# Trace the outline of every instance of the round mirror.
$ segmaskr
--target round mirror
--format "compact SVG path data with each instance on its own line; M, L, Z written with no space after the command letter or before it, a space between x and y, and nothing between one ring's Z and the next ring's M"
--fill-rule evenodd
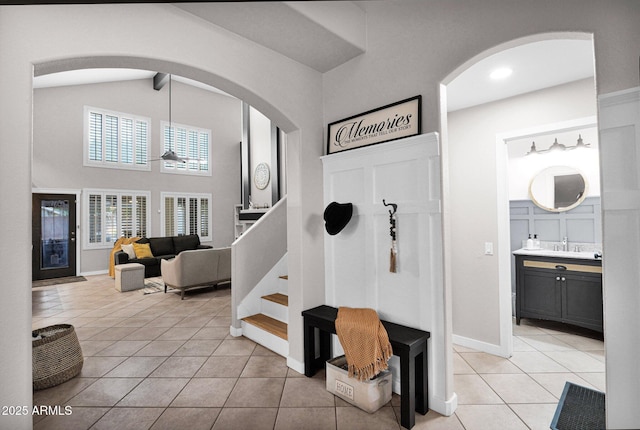
M588 186L587 181L583 174L573 167L563 166L552 166L543 170L533 177L529 189L530 196L533 202L539 207L548 211L557 212L567 211L579 205L586 197Z

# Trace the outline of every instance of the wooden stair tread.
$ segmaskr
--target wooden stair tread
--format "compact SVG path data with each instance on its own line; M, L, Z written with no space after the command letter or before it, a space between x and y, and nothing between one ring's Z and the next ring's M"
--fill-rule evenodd
M288 275L282 275L278 277L281 279L288 280Z
M284 294L278 293L274 293L276 294L265 295L267 296L262 296L262 300L263 299L285 306L288 306L288 296Z
M288 340L288 329L287 324L278 320L272 318L263 314L258 314L247 317L241 319L246 322L262 329L268 332L285 340Z

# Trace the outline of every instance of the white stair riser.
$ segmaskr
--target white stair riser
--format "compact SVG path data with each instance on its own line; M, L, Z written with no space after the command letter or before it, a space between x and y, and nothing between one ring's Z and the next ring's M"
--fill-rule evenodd
M261 313L268 316L283 322L288 323L288 307L282 305L266 299L262 299L261 304Z
M288 341L285 340L244 321L241 322L243 336L248 338L270 350L284 357L287 357L289 353L289 346Z

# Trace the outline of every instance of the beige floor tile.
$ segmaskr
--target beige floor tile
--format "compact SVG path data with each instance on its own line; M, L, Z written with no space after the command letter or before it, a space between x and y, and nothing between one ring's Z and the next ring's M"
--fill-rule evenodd
M569 370L541 352L538 351L514 352L510 360L514 364L524 372L527 373L533 373L568 372Z
M523 422L507 405L459 405L455 413L466 430L486 430L490 429L511 430L527 430L527 426Z
M174 325L174 327L189 327L202 328L210 321L212 317L204 316L192 316L185 317L185 318Z
M185 342L174 354L176 356L202 356L209 357L216 349L222 341L220 340L210 340L204 339L196 340L192 339Z
M113 408L102 417L92 428L92 430L145 430L149 429L163 412L164 408Z
M555 397L528 375L524 374L483 374L482 377L493 390L501 397L504 402L509 404L516 403L557 403L557 398Z
M159 340L154 340L138 351L135 355L140 356L170 356L182 346L186 342L181 340L167 340L163 341Z
M298 430L302 429L327 430L336 430L336 412L333 407L326 408L279 408L274 430Z
M239 378L234 388L224 406L231 407L278 407L282 396L285 378ZM199 381L202 379L194 379L194 381Z
M236 357L232 356L212 356L205 362L195 376L196 377L202 377L239 378L249 358L248 356L240 356Z
M96 354L114 343L114 341L100 341L84 340L80 340L80 345L84 356L91 356Z
M522 340L520 336L513 336L513 351L521 351L519 352L526 351L537 351L534 347L527 343Z
M170 328L157 338L156 340L188 340L200 329L195 327L174 327L176 326Z
M280 403L280 407L333 407L335 404L335 396L326 390L325 382L324 378L321 379L315 378L291 378L286 380Z
M546 333L539 328L534 326L527 325L523 322L519 325L513 325L513 335L517 336L530 335L541 335Z
M251 355L256 346L255 342L245 338L236 338L232 339L226 339L222 341L222 342L215 351L212 355L219 356L247 356Z
M599 339L595 339L583 336L576 335L572 334L556 334L553 336L570 345L574 348L583 351L604 351L604 341Z
M426 415L422 415L416 412L415 419L415 425L412 430L464 430L464 428L456 415L454 414L448 417L431 410ZM401 413L399 407L394 407L395 412L399 423Z
M151 341L156 339L166 331L168 330L168 327L159 327L151 326L147 325L139 328L124 338L124 340L138 340Z
M229 334L229 327L203 327L191 338L195 340L198 339L206 339L213 340L217 339L221 340L226 338Z
M207 359L207 357L180 357L172 356L167 359L156 369L150 375L150 377L174 377L189 378L193 377Z
M606 392L606 375L603 371L599 373L577 373L577 375L588 382L597 389L602 392Z
M228 398L234 388L237 380L234 378L195 378L190 380L184 388L171 404L172 407L220 407L225 406Z
M45 417L33 426L34 430L85 430L89 429L104 415L109 411L109 408L73 407L70 415L53 415Z
M281 377L283 378L287 376L287 368L286 363L281 357L273 356L254 356L256 355L250 357L240 377Z
M558 399L561 397L566 382L571 382L575 384L589 388L595 388L585 380L573 373L537 373L529 375Z
M519 336L522 341L529 344L539 351L564 351L573 349L570 345L564 342L557 337L547 334L541 335L525 335Z
M72 406L113 406L117 403L139 384L144 379L140 378L101 378L79 393L68 402Z
M210 430L217 418L220 412L220 408L167 408L151 428L151 430L174 430L178 429L201 430Z
M600 350L602 351L584 351L586 354L590 356L603 363L606 363L606 355L604 350Z
M481 352L475 352L473 353L460 353L460 356L478 373L521 373L523 372L508 359Z
M139 377L143 378L148 376L159 366L166 360L166 357L130 357L105 375L106 378L115 377Z
M454 375L454 390L458 397L458 404L503 404L502 400L479 375Z
M454 344L453 347L454 351L459 352L457 353L464 352L478 352L477 350L463 346Z
M278 411L278 408L224 408L221 412L212 430L273 430Z
M150 317L139 317L135 316L137 317L132 317L124 319L119 323L113 326L116 327L138 327L136 328L142 327L148 324L154 318Z
M374 413L370 414L356 407L337 407L336 412L337 430L383 430L400 429L393 407L383 407Z
M206 325L208 327L224 327L229 328L231 324L231 317L229 316L216 316L211 319Z
M87 340L91 339L91 337L107 329L108 328L100 327L74 327L77 336L79 340Z
M513 410L531 430L549 430L552 421L558 404L515 404L510 406Z
M42 390L34 391L33 394L33 406L39 406L44 405L57 406L62 405L92 384L98 380L97 378L75 377L59 385Z
M116 405L120 407L168 407L189 381L189 378L147 378L138 385Z
M113 369L128 358L126 356L116 357L108 357L90 356L84 358L82 369L79 376L82 377L101 377Z
M453 358L454 374L474 374L476 373L470 365L461 357L459 353L454 353Z
M545 352L545 354L572 372L605 372L605 364L598 360L581 351L553 351Z
M119 340L121 341L111 342L110 345L96 353L93 355L100 356L131 356L137 352L149 343L148 341ZM84 353L84 347L83 350Z

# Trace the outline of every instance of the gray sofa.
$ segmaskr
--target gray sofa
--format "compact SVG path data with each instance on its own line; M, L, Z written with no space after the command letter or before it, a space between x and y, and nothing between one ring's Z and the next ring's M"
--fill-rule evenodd
M185 290L192 288L207 286L214 286L220 283L231 281L231 247L219 248L192 250L183 251L173 259L161 261L161 271L166 293L167 286L181 290L181 298L184 298Z
M123 251L119 251L114 254L115 264L138 263L145 266L145 278L160 276L161 272L160 267L161 260L171 259L182 252L187 250L204 249L209 249L213 247L206 245L201 245L198 234L167 237L143 238L139 239L136 243L149 243L153 257L148 258L134 259L129 258L128 254Z

